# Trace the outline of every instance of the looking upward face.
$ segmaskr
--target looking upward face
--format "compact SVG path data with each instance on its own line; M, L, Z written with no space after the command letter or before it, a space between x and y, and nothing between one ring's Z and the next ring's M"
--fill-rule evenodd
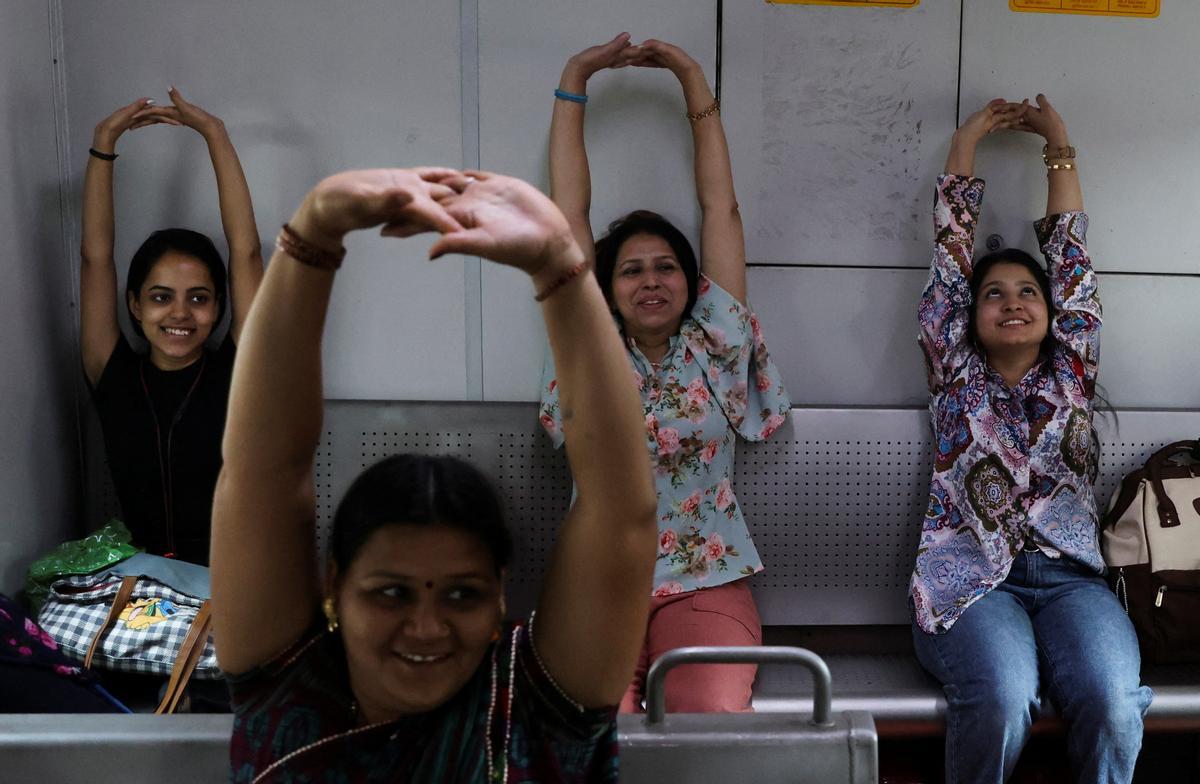
M1049 326L1048 315L1049 311L1045 296L1033 274L1022 264L1000 261L989 269L979 289L976 304L976 336L986 352L994 354L1040 346L1047 334Z

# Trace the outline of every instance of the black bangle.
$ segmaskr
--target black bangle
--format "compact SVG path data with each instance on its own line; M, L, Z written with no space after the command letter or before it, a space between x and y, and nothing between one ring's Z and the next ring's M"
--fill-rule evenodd
M106 153L99 151L94 148L89 148L89 154L94 157L101 160L110 162L113 161L119 157L117 153Z

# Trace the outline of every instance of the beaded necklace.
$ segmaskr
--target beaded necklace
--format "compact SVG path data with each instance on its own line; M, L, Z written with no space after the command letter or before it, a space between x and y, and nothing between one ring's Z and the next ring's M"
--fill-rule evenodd
M511 648L504 722L504 738L499 760L502 767L496 770L492 742L492 728L498 693L498 656L499 644L493 646L491 661L491 689L485 734L488 781L508 784L508 751L510 742L512 725L511 719L512 707L515 696L515 669L519 629L514 629L511 634Z

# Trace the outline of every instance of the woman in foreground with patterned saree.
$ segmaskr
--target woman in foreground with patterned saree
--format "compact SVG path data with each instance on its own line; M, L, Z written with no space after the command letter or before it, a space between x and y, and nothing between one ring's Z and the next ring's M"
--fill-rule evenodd
M519 180L489 173L418 169L345 172L320 182L286 225L245 329L233 378L222 468L215 499L212 547L213 617L218 659L229 676L235 715L231 759L233 781L577 782L617 781L615 708L632 674L645 625L654 555L654 498L636 393L628 382L627 361L604 301L564 218L545 196ZM454 458L398 455L365 470L345 494L335 515L323 588L317 577L313 469L322 420L321 334L345 234L381 225L387 237L439 231L429 255L468 254L515 266L530 275L559 367L562 404L582 446L570 458L579 493L561 528L536 612L526 623L506 623L503 596L505 570L511 545L495 493L476 469Z
M930 497L910 587L914 643L920 663L943 684L947 701L946 782L1001 782L1010 777L1046 693L1068 725L1068 752L1077 782L1130 782L1141 743L1142 717L1152 697L1149 688L1139 685L1140 659L1134 629L1104 579L1093 485L1098 463L1098 445L1092 425L1101 321L1097 281L1085 247L1087 224L1073 150L1061 117L1041 94L1035 105L994 101L967 119L953 137L945 173L938 178L934 216L936 244L929 281L919 306L920 342L927 362L935 445ZM1049 181L1046 217L1034 223L1046 268L1023 251L1009 248L972 261L974 235L985 183L974 176L975 146L993 130L1025 130L1045 138L1043 156Z
M569 221L580 246L595 259L597 278L624 336L645 419L644 444L651 456L658 495L659 552L646 640L634 679L621 704L622 713L640 711L647 668L668 649L696 645L743 646L761 644L761 622L746 578L763 569L731 485L736 437L762 441L785 423L791 406L775 365L770 361L758 322L747 304L744 237L719 110L701 67L680 48L652 39L635 46L624 33L606 44L595 46L569 58L556 93L550 137L551 196ZM583 130L587 79L601 70L627 65L670 69L682 87L693 141L696 195L701 209L701 267L685 235L658 214L639 209L612 223L605 235L593 244L590 220L590 175ZM682 665L666 677L666 705L669 712L747 711L756 670L753 665ZM566 445L568 456L583 445L570 423L564 422L554 364L548 362L543 376L541 422L557 446Z

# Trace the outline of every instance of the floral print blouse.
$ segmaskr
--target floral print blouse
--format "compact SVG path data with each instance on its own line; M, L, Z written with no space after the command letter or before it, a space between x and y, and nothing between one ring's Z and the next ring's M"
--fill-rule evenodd
M695 304L657 367L649 362L630 338L628 349L646 420L646 443L653 463L658 500L659 550L654 579L654 596L664 596L728 583L760 571L764 568L751 540L731 483L735 452L735 433L749 440L764 440L785 423L791 406L777 369L769 357L756 316L744 305L702 274ZM553 359L547 354L542 386L541 423L557 447L564 443Z
M928 283L919 305L920 343L926 359L935 450L929 500L909 591L915 621L928 634L948 630L967 607L1005 580L1014 558L1029 540L1049 556L1070 558L1101 574L1106 570L1098 545L1097 510L1092 486L1099 456L1092 421L1101 318L1096 279L1086 249L1087 214L1068 211L1036 221L1035 230L1048 267L1054 313L1049 327L1058 346L1010 389L968 337L973 240L985 186L982 179L945 174L938 178L934 216L936 244Z

